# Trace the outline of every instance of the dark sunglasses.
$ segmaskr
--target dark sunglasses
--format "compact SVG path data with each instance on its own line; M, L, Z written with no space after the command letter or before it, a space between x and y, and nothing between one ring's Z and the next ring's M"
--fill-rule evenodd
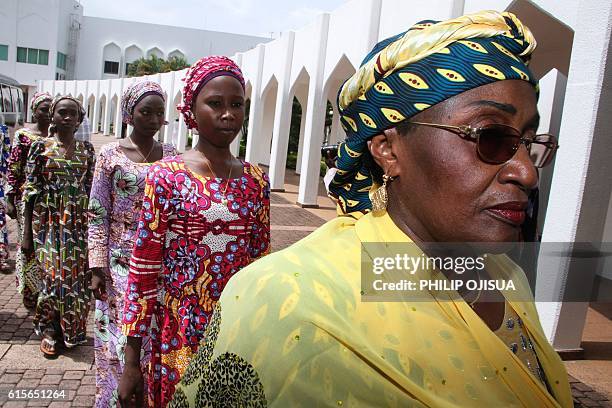
M552 161L559 146L555 136L548 134L542 134L529 137L523 137L517 129L509 126L498 124L492 124L475 128L469 125L457 126L417 122L409 122L410 124L428 126L449 131L458 135L465 140L476 142L478 155L484 162L492 164L501 164L507 162L515 155L521 144L524 144L535 167L541 168L547 166Z

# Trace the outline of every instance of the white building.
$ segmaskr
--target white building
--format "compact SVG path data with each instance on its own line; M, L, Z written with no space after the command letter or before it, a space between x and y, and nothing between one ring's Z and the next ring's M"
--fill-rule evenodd
M108 79L126 76L127 65L142 57L148 58L151 54L166 59L174 56L183 57L191 64L205 55L232 55L239 51L246 51L260 44L271 40L266 38L220 32L108 19L84 16L82 23L78 45L75 79Z
M233 56L244 72L250 104L246 160L268 165L272 189L283 189L288 139L293 97L297 98L302 108L302 116L297 171L301 176L297 202L305 207L316 205L326 102L334 101L341 83L353 73L376 42L407 29L412 24L423 19L446 19L483 9L510 10L533 30L539 44L531 65L533 72L541 78L539 108L542 117L540 131L559 135L560 147L554 164L542 172L540 210L544 242L612 242L612 139L609 134L612 127L612 67L610 41L612 26L612 6L610 0L537 0L536 5L524 0L352 0L331 13L321 15L309 25L297 31L284 33L280 38ZM568 257L551 258L540 252L535 293L540 298L567 293L571 286L580 283L584 302L540 302L538 306L545 332L558 350L579 350L588 303L590 293L612 294L612 260L577 272L578 260ZM122 91L134 78L99 80L99 66L88 81L41 81L39 88L55 94L71 94L84 100L93 123L106 134L110 134L111 122L116 130L122 125L118 105ZM186 147L186 127L174 108L181 98L183 70L147 78L159 82L168 94L167 115L170 123L179 118L177 147L183 152ZM344 138L335 111L330 142ZM187 41L162 47L164 53L173 48L187 50ZM172 140L170 131L163 128L159 135L166 141ZM125 44L118 44L117 55L123 50L122 63L126 61ZM142 44L141 50L149 50L152 44Z
M166 59L175 56L185 57L189 64L203 56L214 54L231 55L239 51L246 51L271 39L266 38L212 31L83 16L83 7L77 0L2 0L0 10L0 73L15 79L22 85L34 87L39 80L63 79L95 79L120 78L126 75L126 65L141 57L153 55Z
M75 38L83 13L82 5L73 0L2 0L2 6L0 10L0 73L16 79L21 85L32 86L36 85L36 80L66 77L67 69L71 67L74 62Z

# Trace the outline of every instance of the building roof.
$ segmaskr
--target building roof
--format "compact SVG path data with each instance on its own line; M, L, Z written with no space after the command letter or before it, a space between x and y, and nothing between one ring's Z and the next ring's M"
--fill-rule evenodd
M20 83L18 82L14 79L10 77L0 74L0 81L1 83L10 85L15 86L20 86Z

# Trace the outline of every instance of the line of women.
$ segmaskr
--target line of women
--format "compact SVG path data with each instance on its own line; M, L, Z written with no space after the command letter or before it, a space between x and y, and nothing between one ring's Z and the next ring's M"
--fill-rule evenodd
M33 125L17 132L9 160L8 214L18 219L19 246L17 257L18 288L25 306L34 310L35 331L42 336L40 349L47 358L55 358L62 350L85 342L91 302L95 297L94 347L96 367L96 407L120 406L120 394L135 398L121 401L124 406L166 406L192 357L204 340L203 335L215 304L229 279L241 269L270 251L269 189L268 178L259 167L234 157L228 148L242 127L245 113L245 85L241 70L227 57L205 57L194 64L186 74L183 103L178 107L188 126L200 135L195 148L180 156L173 146L157 142L154 137L165 122L166 95L156 82L135 82L124 91L121 106L124 122L132 126L133 131L127 138L103 146L96 159L91 143L75 139L75 133L85 114L80 102L70 96L52 97L42 92L32 99Z

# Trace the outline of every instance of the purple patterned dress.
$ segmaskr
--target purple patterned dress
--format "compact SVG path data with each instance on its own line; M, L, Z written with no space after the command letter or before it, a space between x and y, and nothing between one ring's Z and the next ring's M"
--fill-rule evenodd
M6 221L6 206L5 193L7 181L7 162L10 154L11 142L8 133L8 128L5 126L0 124L0 268L5 270L9 267L8 260L9 256L8 249L8 233Z
M124 363L124 351L127 339L121 332L121 326L129 265L132 247L136 239L135 235L144 193L144 180L151 163L135 163L125 155L117 142L105 145L101 150L96 165L90 200L89 249L89 264L91 268L108 266L110 274L106 279L107 301L96 300L94 332L96 371L96 407L117 407L117 390ZM145 338L143 342L141 361L144 373L150 358L149 338ZM163 145L163 157L177 155L175 148L170 145Z

